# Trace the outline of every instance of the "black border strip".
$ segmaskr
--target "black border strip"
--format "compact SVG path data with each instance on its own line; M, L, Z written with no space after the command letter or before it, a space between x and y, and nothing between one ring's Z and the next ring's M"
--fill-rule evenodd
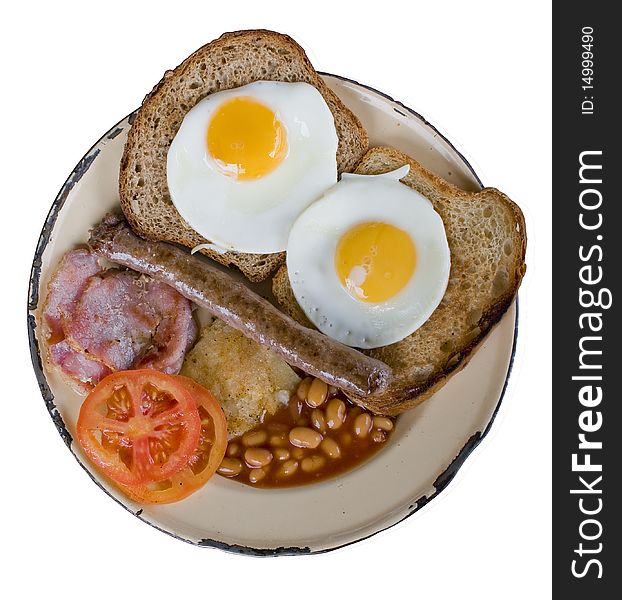
M516 312L512 350L503 388L490 420L483 432L478 431L473 434L450 464L434 481L435 491L429 496L422 496L409 506L410 512L396 522L373 533L344 544L315 551L307 547L281 547L264 549L230 544L210 539L202 539L197 542L182 537L164 529L142 517L142 508L135 512L108 491L81 462L71 447L72 439L54 402L54 398L44 375L36 332L36 320L32 313L37 307L39 299L39 286L43 253L49 241L58 216L70 192L90 167L100 152L99 145L106 139L113 139L122 132L126 120L130 126L136 114L136 109L106 132L89 150L76 166L62 187L52 205L42 228L33 260L29 283L27 310L27 325L31 359L40 390L47 409L61 437L78 463L100 489L126 510L148 525L174 538L199 547L209 547L240 555L260 557L322 554L345 547L369 538L402 522L424 507L447 487L468 457L488 433L496 417L505 394L514 363L518 334L519 311L518 296L516 300ZM398 105L421 121L443 139L469 169L480 186L485 187L469 162L439 130L421 115L390 96L371 87L348 78L320 71L321 76L327 76L354 84L377 94Z

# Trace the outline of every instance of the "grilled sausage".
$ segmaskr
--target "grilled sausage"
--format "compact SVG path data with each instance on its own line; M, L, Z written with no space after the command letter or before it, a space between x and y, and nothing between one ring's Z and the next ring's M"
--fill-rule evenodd
M336 341L315 330L302 326L244 285L202 259L168 243L147 241L135 235L121 215L109 214L91 232L89 243L94 252L114 262L151 276L170 285L184 296L252 339L278 354L288 363L348 393L365 396L383 393L387 388L392 375L390 367L384 363Z

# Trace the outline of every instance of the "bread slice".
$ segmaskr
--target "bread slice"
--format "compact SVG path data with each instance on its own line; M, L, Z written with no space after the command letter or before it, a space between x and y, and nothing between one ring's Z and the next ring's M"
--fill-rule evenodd
M371 148L356 168L356 174L379 174L409 164L410 172L402 181L428 198L443 219L451 255L451 267L448 285L441 303L421 328L397 343L365 352L385 362L392 367L396 379L383 396L351 399L378 413L396 415L421 403L446 383L450 376L465 366L471 354L507 310L515 296L525 271L526 232L522 212L505 194L493 188L486 188L476 193L463 191L436 176L413 159L390 147ZM286 267L282 266L273 279L273 293L284 311L309 327L310 323L297 303L290 286Z
M227 33L196 51L175 69L165 73L163 78L145 98L130 130L121 162L119 186L122 210L133 229L146 239L175 242L191 248L207 242L184 221L175 208L169 196L166 174L166 160L169 147L186 113L204 97L216 91L234 88L259 80L309 83L318 89L326 101L333 115L339 140L336 159L339 173L353 169L368 148L367 134L358 119L327 86L312 66L303 49L289 36L265 30L251 30ZM206 248L203 253L226 266L235 265L252 281L263 281L284 259L284 253L269 254L219 253Z

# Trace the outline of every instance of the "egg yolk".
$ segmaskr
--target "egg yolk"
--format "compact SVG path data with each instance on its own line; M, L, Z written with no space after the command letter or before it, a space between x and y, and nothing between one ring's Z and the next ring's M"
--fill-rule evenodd
M287 138L285 128L270 108L249 96L238 96L223 102L215 112L210 121L207 132L207 141L208 151L226 174L241 180L249 180L261 178L271 172L282 162L287 152Z
M403 289L415 271L417 258L414 244L410 236L404 231L390 224L377 222L370 222L355 226L343 235L338 243L335 258L335 269L342 284L355 298L371 303L378 303L388 300Z

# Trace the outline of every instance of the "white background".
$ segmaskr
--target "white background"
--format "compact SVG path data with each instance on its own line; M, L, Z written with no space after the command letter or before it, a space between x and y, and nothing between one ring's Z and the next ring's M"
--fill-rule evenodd
M0 538L4 551L0 592L3 597L104 598L217 596L230 598L409 597L502 599L550 597L551 471L550 465L551 127L550 9L547 2L357 2L248 1L82 2L13 3L3 10L0 39L2 68L2 226L3 305L1 458L2 503ZM56 193L81 156L102 133L137 106L166 69L174 66L199 46L228 30L263 27L289 33L305 47L315 67L372 85L422 113L464 151L485 183L500 188L521 205L528 223L528 271L521 290L520 337L513 375L494 427L445 492L408 521L357 545L320 556L271 559L245 558L193 547L168 537L132 517L94 486L62 443L41 400L28 355L25 308L29 270L40 229Z

